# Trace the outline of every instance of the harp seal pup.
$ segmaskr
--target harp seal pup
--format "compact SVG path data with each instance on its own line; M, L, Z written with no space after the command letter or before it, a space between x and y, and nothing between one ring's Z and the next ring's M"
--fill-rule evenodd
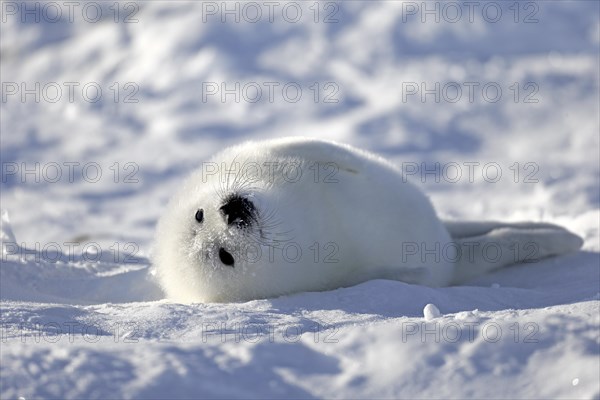
M499 267L579 250L583 242L579 237L558 226L544 223L444 222L438 218L430 201L417 187L405 180L399 170L379 156L347 145L311 138L291 137L273 140L249 142L225 149L191 175L169 203L157 226L153 263L159 281L168 298L181 302L231 302L274 297L304 291L321 291L350 286L372 279L394 279L427 286L442 286L461 283Z

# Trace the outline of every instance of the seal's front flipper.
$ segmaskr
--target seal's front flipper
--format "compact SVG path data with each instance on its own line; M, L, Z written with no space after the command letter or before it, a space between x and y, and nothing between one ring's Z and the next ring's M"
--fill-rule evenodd
M527 262L532 262L548 257L576 251L581 248L583 241L580 237L559 226L546 223L509 223L487 222L447 222L445 224L458 250L454 280L455 285L484 274L494 269L513 264Z

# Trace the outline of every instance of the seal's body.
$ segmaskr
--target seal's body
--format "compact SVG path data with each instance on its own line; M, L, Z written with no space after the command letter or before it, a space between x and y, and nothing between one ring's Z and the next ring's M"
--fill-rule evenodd
M158 226L154 261L160 281L169 298L183 302L237 301L271 297L303 291L319 291L353 285L370 279L385 278L432 286L442 286L466 280L500 266L578 249L582 240L559 227L547 224L452 223L447 226L439 219L426 196L406 180L396 168L378 156L348 146L315 139L286 138L270 141L245 143L225 150L191 176L170 203ZM515 237L517 246L525 244L531 239L538 239L538 252L509 251L511 237ZM493 244L505 252L503 256L492 260L476 248ZM473 239L481 246L470 245L467 259L462 245Z

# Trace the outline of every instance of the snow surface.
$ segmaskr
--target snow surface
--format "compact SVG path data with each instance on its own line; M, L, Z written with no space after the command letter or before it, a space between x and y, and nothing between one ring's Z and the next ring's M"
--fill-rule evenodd
M388 398L600 398L600 155L599 89L600 3L593 1L547 1L521 3L518 23L513 22L512 2L498 2L504 15L496 24L483 20L480 7L472 23L464 18L455 23L407 14L402 2L347 1L327 10L322 2L317 23L310 2L302 3L304 17L297 23L287 22L278 11L272 23L265 16L258 22L221 22L220 15L210 16L199 2L133 2L137 23L122 23L129 11L122 2L117 24L109 3L103 3L103 20L88 23L76 7L74 22L25 21L7 12L3 1L0 45L2 82L27 83L97 83L104 92L100 102L87 102L76 89L72 103L64 96L55 103L6 95L0 104L1 153L2 263L0 269L0 396L4 398ZM244 303L181 305L166 301L153 279L149 261L154 226L171 193L184 177L217 150L243 140L302 134L337 140L380 153L400 166L458 163L464 175L457 182L416 174L410 178L429 194L440 215L447 218L548 221L561 224L585 238L583 252L508 268L479 279L464 287L429 288L378 279L354 287ZM278 91L273 102L203 100L203 82L300 84L304 96L296 103L286 102ZM498 103L464 96L456 103L411 97L403 102L403 83L497 83L504 92ZM20 173L36 166L50 174L51 163L62 165L63 176L55 182ZM494 183L482 179L481 166L494 162L500 166L503 178ZM81 174L83 164L96 161L103 174L96 183ZM337 103L323 103L327 82L338 86ZM528 81L537 84L536 103L523 103ZM137 85L136 103L124 103L128 82ZM472 182L466 176L468 162L479 162ZM64 163L79 162L72 180ZM519 102L514 101L510 85L520 84ZM310 86L317 82L322 90L316 102ZM333 10L338 22L324 23L325 15ZM537 23L522 22L534 10ZM113 100L115 82L120 89L117 103ZM533 170L536 183L524 180ZM114 163L121 174L114 179Z

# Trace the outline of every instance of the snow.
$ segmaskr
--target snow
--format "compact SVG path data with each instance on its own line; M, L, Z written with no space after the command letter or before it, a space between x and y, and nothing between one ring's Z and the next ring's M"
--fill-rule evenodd
M205 7L224 3L150 1L123 3L116 18L110 2L102 5L103 20L91 23L82 17L83 2L74 8L73 21L37 22L7 7L26 3L2 2L0 36L2 94L0 122L2 257L0 269L0 397L5 398L483 398L600 398L600 153L599 88L600 4L594 1L521 2L517 24L511 2L498 2L503 18L492 24L476 9L472 23L462 2L463 18L455 23L409 13L408 6L421 7L422 2L366 2L320 3L318 23L311 2L301 3L303 18L293 24L281 15L282 4L269 22L266 6L261 21L249 23L250 9L237 24L231 15L225 24ZM154 280L150 260L155 223L171 194L184 177L220 148L248 139L261 139L300 134L341 141L382 154L407 172L408 178L427 192L441 217L455 219L531 220L558 223L585 238L582 252L503 269L459 287L430 288L380 279L333 291L230 304L177 304L167 301ZM205 96L206 83L226 83L227 89L254 83L263 89L261 101L251 102L244 98ZM407 95L408 89L456 82L464 94L453 103L451 86L438 103L433 96ZM487 101L478 90L470 102L465 82L496 83L503 91L498 102ZM288 83L299 84L304 96L296 103L286 100L280 89ZM87 101L81 89L88 83L103 90L99 102ZM40 102L29 93L22 102L21 83L32 89L40 82ZM53 90L52 81L62 88L62 97L52 103ZM267 82L280 83L269 102ZM68 101L68 82L76 82L73 101ZM523 102L537 88L536 103ZM122 22L133 10L136 22ZM337 22L323 22L331 11ZM533 11L536 22L523 22Z
M424 307L423 312L423 316L426 321L430 321L441 316L441 314L438 308L433 304L428 304Z

